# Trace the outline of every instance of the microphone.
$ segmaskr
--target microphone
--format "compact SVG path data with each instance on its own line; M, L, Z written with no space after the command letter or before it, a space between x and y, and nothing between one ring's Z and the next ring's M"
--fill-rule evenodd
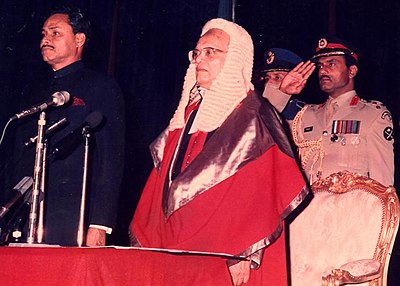
M46 129L45 134L46 135L48 135L54 132L70 122L65 118L63 118L54 123ZM24 142L24 146L27 147L31 146L32 144L36 142L38 136L37 135L35 136L30 138L26 141Z
M94 111L87 116L83 124L82 124L63 138L57 142L54 146L53 150L50 154L50 156L55 156L56 159L64 159L82 143L84 131L87 129L93 129L99 126L103 120L103 116L100 112Z
M59 91L52 94L52 95L50 99L49 99L45 102L31 107L16 114L10 118L11 121L22 118L31 114L32 114L43 111L44 110L51 106L61 106L68 102L70 98L70 94L66 91Z
M26 191L33 185L33 181L32 177L26 176L12 189L17 191L17 192L11 200L5 205L1 207L0 208L0 218L2 218L6 215L10 208L19 198L23 196Z

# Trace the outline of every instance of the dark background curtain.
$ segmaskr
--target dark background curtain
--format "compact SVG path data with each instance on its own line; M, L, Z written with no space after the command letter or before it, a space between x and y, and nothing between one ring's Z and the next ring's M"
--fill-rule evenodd
M22 88L46 67L40 58L39 46L41 27L50 8L61 3L73 4L82 8L91 20L94 32L90 44L83 57L88 66L115 77L123 90L126 102L127 126L127 144L125 173L120 204L118 226L112 235L111 244L128 245L127 228L143 186L152 166L148 145L167 125L179 101L184 75L188 66L187 51L194 47L202 27L206 21L217 16L229 18L232 12L231 5L235 3L234 20L249 31L253 38L255 47L255 70L261 69L263 53L269 47L283 47L293 50L305 59L311 58L312 44L320 34L329 32L334 33L354 43L362 53L355 88L363 98L381 100L392 112L397 134L400 108L399 104L400 96L400 26L398 22L400 15L400 3L394 0L378 2L374 1L320 0L284 0L280 1L260 0L208 0L198 1L176 0L172 1L160 0L149 1L105 0L56 1L52 0L0 0L0 127L1 132L8 118L21 108L18 104ZM11 182L3 168L13 148L9 143L14 131L12 123L7 130L0 151L2 157L0 163L0 201L4 200L4 195L17 182ZM311 103L323 102L324 96L319 92L315 74L310 80L301 99ZM397 246L394 252L393 266L399 267L399 250ZM397 154L396 161L398 166L399 159Z

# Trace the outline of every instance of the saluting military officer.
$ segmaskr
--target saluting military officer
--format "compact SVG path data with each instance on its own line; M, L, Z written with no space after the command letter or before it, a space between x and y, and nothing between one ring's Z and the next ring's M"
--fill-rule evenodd
M341 39L333 36L323 36L317 42L312 60L316 63L320 88L328 95L327 101L319 105L307 105L298 113L293 121L291 130L294 141L298 148L303 168L309 178L311 184L318 179L326 177L333 173L346 170L370 177L385 185L393 185L394 179L393 125L391 115L387 108L381 102L361 100L354 89L354 82L358 69L358 55L353 47ZM301 91L312 70L312 63L307 62L298 65L285 77L278 89L270 89L269 92L281 97Z
M269 85L279 87L283 79L287 74L291 70L304 60L301 57L289 50L281 48L271 48L264 53L264 63L265 69L262 71L264 79L264 86ZM264 92L263 93L263 97L267 98L282 116L287 120L293 120L296 114L304 107L305 103L288 95L283 98L277 96L273 96L273 93Z

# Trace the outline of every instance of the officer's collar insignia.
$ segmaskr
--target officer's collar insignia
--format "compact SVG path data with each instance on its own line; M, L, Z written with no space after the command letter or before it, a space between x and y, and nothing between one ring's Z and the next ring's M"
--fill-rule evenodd
M350 104L350 106L354 106L357 105L360 100L360 98L356 95L351 99Z

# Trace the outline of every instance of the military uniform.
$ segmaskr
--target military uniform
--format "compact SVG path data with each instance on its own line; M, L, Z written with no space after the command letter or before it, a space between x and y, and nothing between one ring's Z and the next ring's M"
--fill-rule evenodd
M358 98L355 89L334 97L329 97L325 103L318 105L306 105L296 116L291 124L291 131L294 142L297 146L303 168L311 184L318 179L326 177L333 173L346 170L370 177L385 185L393 185L394 181L393 125L391 115L387 108L381 103L377 101L366 101ZM346 57L348 66L356 65L359 57L348 44L338 38L324 37L318 41L315 55L311 58L314 60L320 57L341 56ZM291 96L281 92L278 87L267 85L264 92L278 111L282 111Z
M354 90L340 96L335 100L330 99L322 105L307 105L295 118L292 125L292 133L294 141L299 150L302 166L309 178L311 183L317 179L322 178L339 171L346 170L370 177L386 185L394 185L393 127L390 113L382 103L375 101L368 102L359 98ZM331 119L326 118L330 104L334 105Z

